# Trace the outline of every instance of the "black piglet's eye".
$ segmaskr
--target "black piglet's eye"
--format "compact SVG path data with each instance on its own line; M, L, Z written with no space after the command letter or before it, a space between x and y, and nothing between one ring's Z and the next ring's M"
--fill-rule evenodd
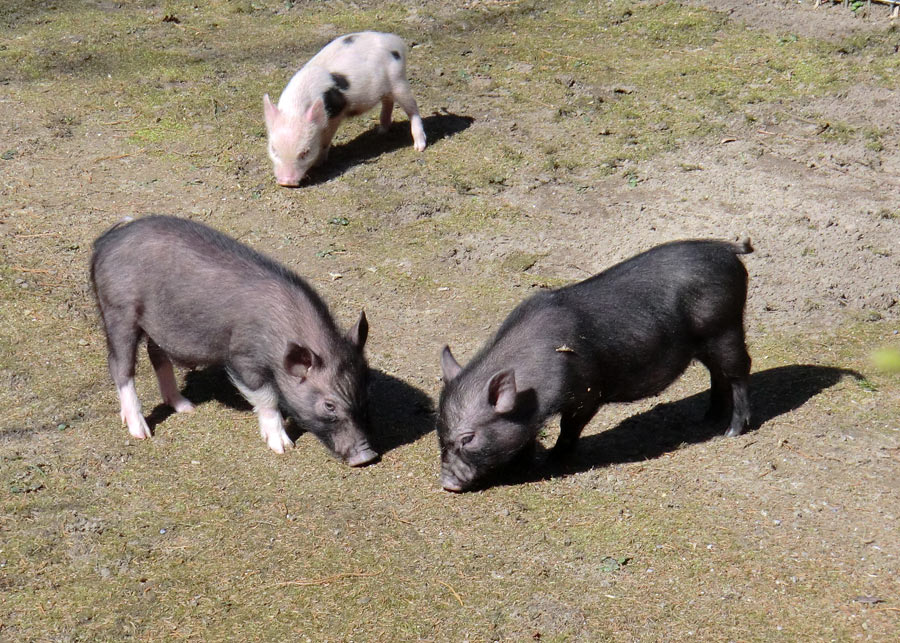
M460 438L460 442L459 440L461 446L465 446L467 445L473 440L474 436L473 434L467 434Z
M330 413L334 413L336 409L335 405L333 402L329 401L324 401L324 409Z

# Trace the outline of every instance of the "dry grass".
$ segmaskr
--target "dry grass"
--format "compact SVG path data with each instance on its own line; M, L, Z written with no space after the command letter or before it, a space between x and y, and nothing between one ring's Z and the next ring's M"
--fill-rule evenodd
M844 320L832 329L752 327L750 340L755 362L754 407L763 426L736 440L711 439L692 424L703 408L704 373L694 368L660 399L600 411L567 471L550 476L539 453L536 469L508 485L457 497L440 491L430 403L438 393L437 349L448 340L467 357L527 289L570 279L532 269L547 254L542 235L565 237L552 214L530 207L530 189L558 183L588 195L600 181L640 182L639 165L687 142L713 144L747 107L787 104L810 93L836 93L857 82L884 84L896 77L896 60L879 56L891 35L874 36L849 53L818 41L745 30L714 13L673 3L515 2L328 2L86 3L22 2L0 8L0 125L3 208L0 217L0 639L13 640L592 640L890 640L898 629L898 377L874 370L866 355L895 341L896 322ZM196 390L208 398L193 415L166 417L148 442L133 441L121 427L86 275L91 240L121 215L169 212L206 221L293 266L321 290L345 325L364 307L372 324L369 359L380 373L372 396L381 439L389 448L378 465L354 471L336 462L308 434L283 458L265 450L253 418L215 373L194 374ZM260 97L279 92L295 67L335 34L374 26L400 33L411 42L410 73L431 140L425 155L413 152L405 119L385 138L372 133L374 114L342 127L329 165L300 191L276 188L265 156ZM148 363L142 354L137 385L149 414L158 400ZM865 131L846 127L839 141L865 139Z

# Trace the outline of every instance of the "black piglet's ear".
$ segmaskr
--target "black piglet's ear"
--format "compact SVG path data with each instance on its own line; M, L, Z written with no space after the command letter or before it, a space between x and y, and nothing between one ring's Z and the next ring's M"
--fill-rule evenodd
M450 350L449 346L445 346L442 351L441 358L441 364L444 382L447 383L454 379L462 369L460 365L455 359Z
M488 401L497 413L502 414L511 412L515 407L517 393L515 375L513 370L506 370L496 373L491 379L488 386Z
M291 375L297 377L305 377L310 368L321 366L321 358L309 348L290 342L284 358L284 369Z
M366 316L364 311L362 311L359 319L352 329L348 333L348 340L357 347L361 353L363 349L368 335L368 330L369 328Z

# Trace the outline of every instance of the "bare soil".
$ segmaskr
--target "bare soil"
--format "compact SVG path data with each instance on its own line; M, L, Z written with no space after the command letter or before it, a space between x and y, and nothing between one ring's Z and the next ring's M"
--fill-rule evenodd
M534 3L507 1L380 3L233 2L120 4L28 1L0 11L0 563L0 640L274 640L893 640L900 628L900 377L871 356L900 349L900 94L896 84L900 38L884 4L852 11L839 4L722 0L689 3ZM563 470L551 469L539 448L534 467L504 485L462 496L440 492L432 410L440 388L438 354L444 342L465 362L513 305L535 289L577 281L658 243L681 238L748 236L757 250L744 258L751 277L746 323L752 357L753 426L746 435L726 441L700 425L708 382L696 366L659 398L601 410ZM287 264L321 291L345 326L365 307L372 327L367 355L376 374L371 397L383 462L357 471L341 466L306 434L284 458L265 450L251 413L216 369L187 373L185 395L200 405L189 417L161 408L146 358L141 354L138 386L156 436L139 444L121 427L86 272L92 240L120 217L169 212L207 222ZM370 27L394 30L411 43L410 76L424 116L429 148L417 155L404 119L384 137L374 133L375 113L348 123L339 131L329 162L296 191L275 187L265 150L260 96L278 92L297 65L337 34ZM663 63L677 59L684 73L638 82L622 69ZM723 81L700 92L690 85L694 68ZM581 56L578 39L615 52L611 58ZM541 442L551 446L557 427L550 426ZM715 55L715 70L694 61Z

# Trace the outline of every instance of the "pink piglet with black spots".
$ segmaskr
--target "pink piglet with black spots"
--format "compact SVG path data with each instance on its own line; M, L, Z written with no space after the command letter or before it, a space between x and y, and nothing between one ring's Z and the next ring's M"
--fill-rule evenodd
M267 94L263 97L265 122L268 136L268 154L273 163L275 178L280 186L297 187L310 168L325 161L335 132L344 118L363 114L381 102L380 131L387 131L395 101L409 116L415 150L422 151L426 146L426 137L416 101L406 78L407 47L397 35L367 31L342 36L329 43L293 76L283 91L276 106Z

